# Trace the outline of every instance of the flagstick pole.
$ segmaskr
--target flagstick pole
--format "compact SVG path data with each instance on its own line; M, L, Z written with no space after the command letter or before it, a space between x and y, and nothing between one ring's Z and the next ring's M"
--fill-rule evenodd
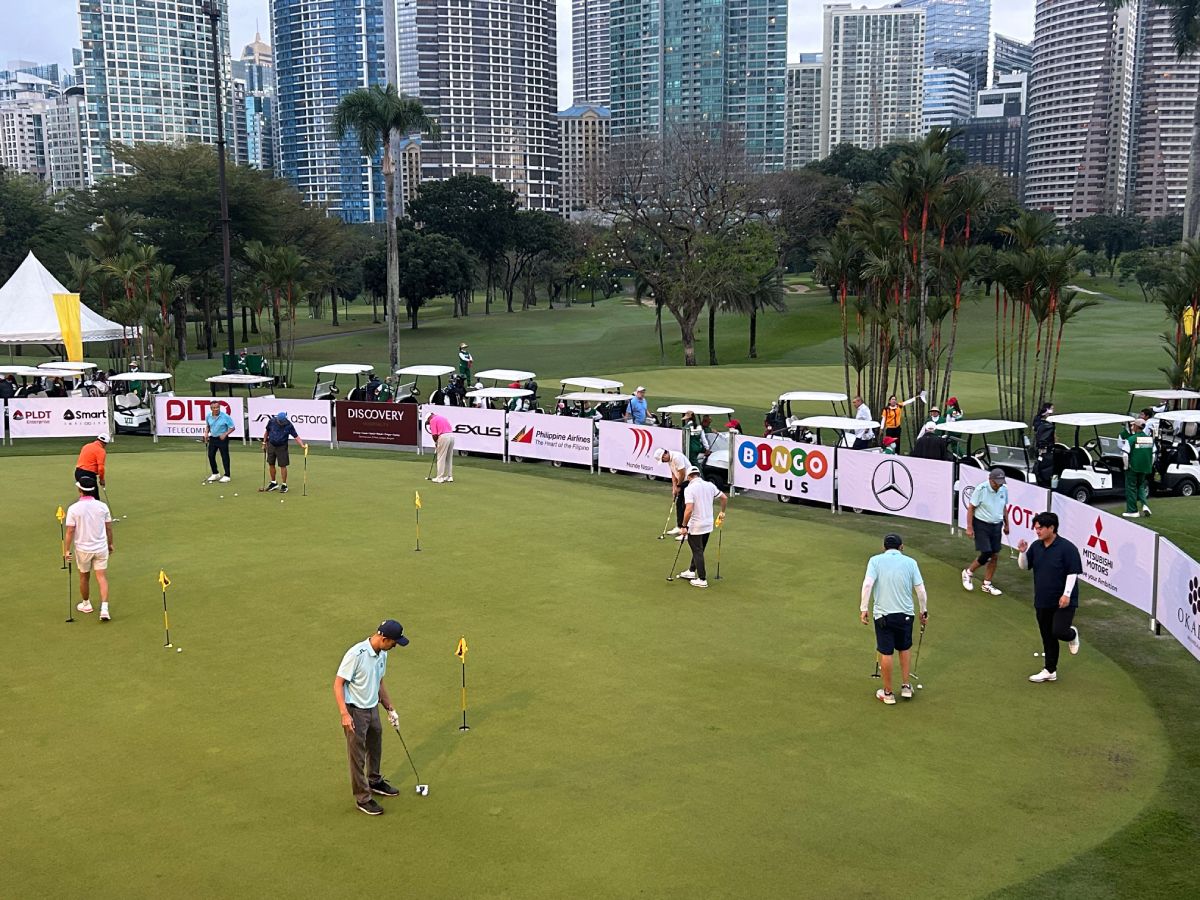
M460 731L470 731L469 727L467 723L467 716L466 673L465 654L462 661L462 692L461 696L462 712L462 723L459 728Z
M169 623L167 605L167 594L166 587L162 586L162 593L165 637L165 648L171 648L172 645L169 634Z
M416 524L416 545L414 549L415 552L421 552L420 543L420 536L419 517L420 509L418 506L415 510Z
M67 569L65 536L65 528L62 520L59 521L60 527L60 540L62 547L62 562L61 569Z

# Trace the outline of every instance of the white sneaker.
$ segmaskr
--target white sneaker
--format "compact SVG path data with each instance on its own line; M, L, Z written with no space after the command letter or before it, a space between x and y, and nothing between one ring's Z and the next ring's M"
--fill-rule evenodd
M1142 514L1147 517L1150 517L1152 514L1150 507L1147 505L1143 505Z
M1122 513L1123 517L1130 518L1138 518L1142 515L1139 512L1136 511L1132 512L1128 512Z
M985 581L982 585L981 590L985 593L995 596L999 596L1003 594L1001 590L994 586L991 582Z
M432 483L443 483L446 479L442 477L436 477L432 479Z
M696 578L697 576L695 572L689 569L680 572L678 578L685 580L691 580Z
M217 474L213 474L207 478L206 483L216 483L221 477Z
M1073 655L1077 655L1080 648L1080 633L1078 627L1074 626L1073 628L1075 637L1068 643L1069 652Z
M232 479L227 475L219 477L219 483L229 483Z
M700 588L707 588L708 584L707 580L698 578L694 578L689 582L692 586Z
M1056 673L1052 673L1043 668L1039 673L1029 676L1029 681L1035 683L1055 682L1058 679Z
M962 584L965 590L970 591L974 590L972 579L972 575L968 569L964 569L961 573Z
M75 606L78 612L85 613L89 613L93 612L93 608L89 601L82 601Z
M101 608L100 615L99 617L100 621L111 621L111 616L107 604L103 604Z
M671 529L664 533L671 536L680 534L680 527L674 527Z
M905 683L901 685L900 696L905 699L911 699L913 696L913 689L911 684Z
M887 705L895 705L896 701L895 695L890 692L886 692L881 688L876 691L876 698Z
M446 483L453 483L455 479L451 476L449 476L444 479Z

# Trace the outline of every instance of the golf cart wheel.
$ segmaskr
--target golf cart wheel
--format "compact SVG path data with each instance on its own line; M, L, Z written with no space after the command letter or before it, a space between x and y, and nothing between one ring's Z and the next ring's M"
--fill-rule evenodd
M1197 491L1197 483L1190 479L1185 479L1179 483L1176 489L1177 494L1182 497L1191 497L1196 495Z
M521 456L512 456L511 458L514 462L521 463L525 462L525 458Z
M776 495L777 500L781 503L785 503L789 502L790 498L788 496L781 494Z
M1089 503L1092 497L1092 490L1086 485L1079 485L1071 489L1070 495L1075 501L1086 504Z
M563 462L559 460L552 460L551 465L557 468L562 468Z
M611 474L618 474L619 470L615 468L611 467L610 467L606 470Z

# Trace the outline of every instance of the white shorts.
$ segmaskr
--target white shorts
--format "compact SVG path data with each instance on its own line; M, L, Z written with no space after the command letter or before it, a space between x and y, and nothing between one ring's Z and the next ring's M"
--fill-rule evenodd
M77 549L74 554L75 563L79 572L84 573L89 573L94 570L107 570L108 555L108 551L98 552L78 551Z

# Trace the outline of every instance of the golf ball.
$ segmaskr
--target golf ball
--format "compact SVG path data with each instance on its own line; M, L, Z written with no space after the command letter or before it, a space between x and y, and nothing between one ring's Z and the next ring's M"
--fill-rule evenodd
M282 498L281 500L281 504L285 502Z
M183 648L177 648L177 653L181 653L183 652Z
M237 497L238 495L238 493L234 492L236 493L232 496Z
M223 495L220 495L220 499L224 499Z
M917 689L923 689L923 684L917 684Z

